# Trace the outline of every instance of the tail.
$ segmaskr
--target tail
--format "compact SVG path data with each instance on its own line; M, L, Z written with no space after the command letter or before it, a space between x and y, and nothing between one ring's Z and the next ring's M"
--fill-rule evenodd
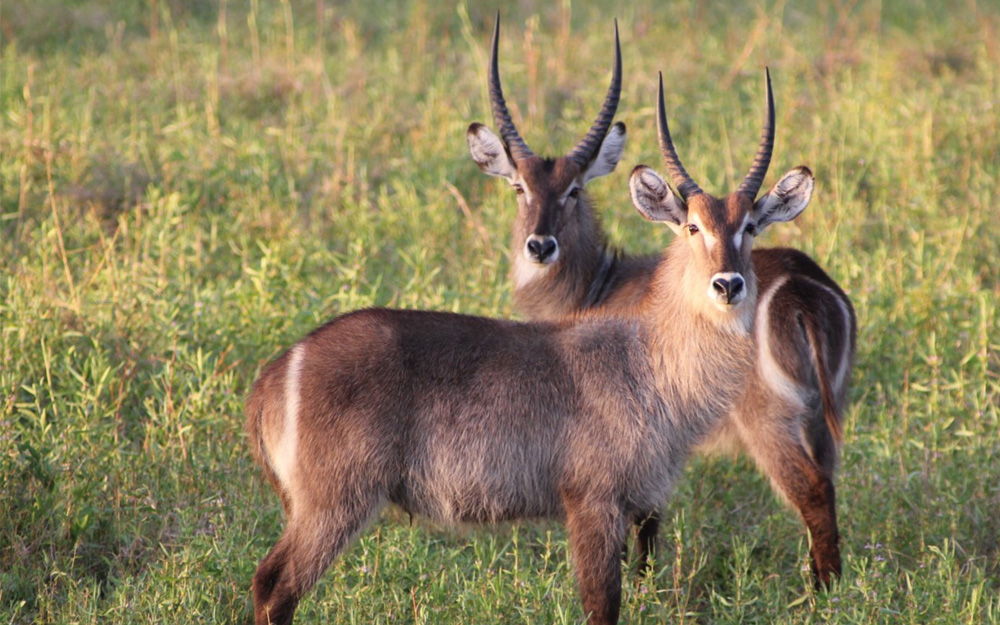
M832 375L829 369L828 362L822 339L822 332L819 327L814 316L806 314L802 316L806 333L812 354L817 377L826 425L838 447L842 441L842 415L838 401L832 385ZM846 322L851 323L850 318Z
M264 410L262 387L264 381L263 376L255 382L245 403L245 430L253 459L262 469L267 479L278 493L282 492L276 473L271 466L263 440L262 425Z

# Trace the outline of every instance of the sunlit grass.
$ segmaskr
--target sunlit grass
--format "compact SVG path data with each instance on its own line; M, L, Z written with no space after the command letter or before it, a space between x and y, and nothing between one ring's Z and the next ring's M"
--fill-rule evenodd
M466 153L465 130L472 120L490 123L484 69L495 6L437 3L288 2L148 3L41 0L4 7L0 109L0 615L9 623L247 622L253 569L281 531L280 505L252 465L242 432L242 398L261 365L323 320L344 311L377 304L511 316L507 249L514 204L510 189L481 174ZM838 488L845 573L829 594L810 590L805 532L747 461L695 462L668 508L654 573L626 579L622 622L1000 623L1000 339L1000 222L996 215L1000 177L1000 12L990 3L862 2L853 3L549 3L525 2L504 10L501 49L505 90L526 140L540 153L561 153L578 141L600 106L610 72L614 16L621 27L626 82L618 115L631 136L619 171L589 186L615 243L649 253L665 245L665 233L636 217L627 196L627 173L635 163L659 164L653 121L656 72L663 70L674 138L689 170L710 190L726 191L749 165L761 120L763 66L772 69L778 108L778 141L769 182L795 165L808 164L818 177L810 209L793 225L772 228L761 244L798 246L817 258L850 294L858 310L860 349ZM374 623L579 623L583 617L572 581L564 530L553 523L486 529L436 529L389 511L337 562L301 606L301 622Z

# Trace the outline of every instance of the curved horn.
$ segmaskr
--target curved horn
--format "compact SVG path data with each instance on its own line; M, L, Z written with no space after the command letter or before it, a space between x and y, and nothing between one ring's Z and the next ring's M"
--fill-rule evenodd
M657 115L659 142L660 148L670 177L678 192L685 201L691 196L703 193L703 191L685 170L676 152L670 135L665 112L663 82L662 71L659 75L659 86L657 108Z
M766 116L757 153L750 169L737 191L747 196L752 200L756 198L768 169L773 150L775 133L775 114L769 69L765 68L766 86Z
M520 136L512 120L504 99L500 81L498 66L498 45L500 22L500 15L498 10L492 42L492 50L488 77L489 92L494 121L501 136L515 161L525 159L533 156L533 152Z
M615 59L612 80L607 93L605 101L599 114L589 131L576 147L568 154L568 158L574 161L582 167L586 166L593 158L604 139L613 120L621 94L621 55L617 19L615 19Z

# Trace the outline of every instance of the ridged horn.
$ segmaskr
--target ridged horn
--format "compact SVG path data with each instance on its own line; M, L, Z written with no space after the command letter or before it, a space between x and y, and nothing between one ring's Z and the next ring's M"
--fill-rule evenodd
M604 103L600 112L589 131L576 147L568 154L568 158L572 160L582 167L586 166L594 157L606 135L615 115L621 92L621 53L617 19L615 19L615 55L613 75Z
M534 155L532 151L520 136L512 120L504 98L501 86L498 67L498 44L500 24L500 15L498 11L493 35L491 56L488 81L490 98L494 121L501 137L507 146L515 161L529 158Z
M663 80L662 73L660 71L657 110L657 114L659 145L671 180L682 198L687 201L689 197L703 193L702 190L686 171L677 155L670 135L665 112Z
M738 188L738 192L747 196L752 200L756 199L768 169L773 150L775 133L775 114L769 69L765 67L766 89L766 115L759 146L750 170Z

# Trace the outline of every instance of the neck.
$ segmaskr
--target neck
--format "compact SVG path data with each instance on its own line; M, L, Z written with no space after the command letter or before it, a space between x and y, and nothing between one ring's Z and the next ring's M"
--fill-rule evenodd
M612 287L615 270L619 265L620 252L615 249L609 249L606 244L598 254L598 262L581 306L582 309L590 309L600 306L607 298Z
M658 264L640 309L642 318L646 320L650 358L663 392L677 395L683 404L697 407L688 413L703 434L724 414L729 411L743 389L753 361L755 348L751 335L756 298L756 286L754 280L748 280L751 291L736 311L721 312L706 298L705 289L696 284L689 246L678 237L665 251L663 260Z

